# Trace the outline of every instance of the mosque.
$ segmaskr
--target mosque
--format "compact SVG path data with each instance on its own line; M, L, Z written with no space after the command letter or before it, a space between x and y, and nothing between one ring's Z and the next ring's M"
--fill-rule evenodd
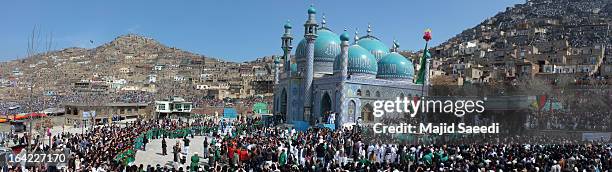
M422 85L414 82L415 69L411 61L398 53L399 44L394 41L391 49L372 34L372 28L368 25L367 35L359 37L356 31L354 41L349 44L350 38L346 31L339 36L327 27L324 15L320 26L316 20L317 10L312 6L308 10L308 18L304 25L304 38L298 43L294 58L290 55L293 47L292 26L288 21L284 26L284 33L281 38L283 53L282 59L275 58L274 114L288 123L307 123L311 125L319 121L325 121L326 114L333 113L335 117L333 123L337 126L358 123L372 123L382 119L373 117L374 100L394 100L398 98L426 95L427 91L423 89ZM385 117L395 117L402 114L385 114Z

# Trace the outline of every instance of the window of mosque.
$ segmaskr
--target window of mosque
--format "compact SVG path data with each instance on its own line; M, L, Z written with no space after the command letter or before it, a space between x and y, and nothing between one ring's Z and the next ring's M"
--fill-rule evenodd
M372 96L371 95L369 90L366 90L365 96L368 97Z
M357 96L362 96L362 93L360 89L358 89L356 93Z
M355 101L351 100L349 103L348 109L348 113L349 117L353 117L355 112L356 105Z
M379 91L376 91L375 95L376 93L376 97L380 97L381 96Z

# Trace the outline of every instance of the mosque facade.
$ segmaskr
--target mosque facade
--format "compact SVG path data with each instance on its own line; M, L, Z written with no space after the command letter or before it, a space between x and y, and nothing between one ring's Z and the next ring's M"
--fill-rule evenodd
M338 126L346 124L359 123L371 123L384 119L373 117L374 102L378 100L394 100L398 98L419 96L428 94L421 84L414 84L415 70L412 61L398 53L399 44L394 41L390 49L376 37L372 33L371 27L368 25L367 35L359 37L356 32L352 42L346 31L339 35L326 27L326 21L324 16L320 25L316 21L316 9L311 6L308 10L308 18L304 25L304 37L298 42L293 58L291 54L293 49L292 25L288 22L284 25L284 33L281 38L283 53L282 58L275 58L274 113L288 123L302 122L312 124L326 120L327 114L333 113L335 117L334 124ZM403 114L396 113L384 115L393 118Z

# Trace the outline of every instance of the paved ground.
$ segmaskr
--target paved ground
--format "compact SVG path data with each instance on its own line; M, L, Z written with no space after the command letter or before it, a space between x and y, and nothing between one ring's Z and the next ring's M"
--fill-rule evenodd
M162 157L161 139L156 139L149 142L146 147L146 151L139 150L136 154L135 163L137 165L143 164L146 168L147 165L155 166L158 164L165 166L171 167L173 166L178 168L180 165L174 164L173 159L172 148L178 141L181 148L183 145L183 141L178 139L167 139L166 142L168 146L167 151L168 155ZM196 151L200 157L200 164L202 165L208 161L202 158L204 136L195 136L192 140L190 137L190 143L189 154L187 155L186 162L184 166L188 166L191 162L191 157Z
M152 140L147 144L146 151L141 150L137 151L135 163L137 165L143 164L146 168L147 165L155 166L158 164L170 167L174 166L177 168L181 166L173 162L172 146L174 146L178 141L181 148L184 145L182 139L166 139L168 146L167 151L168 155L164 156L161 155L161 139L156 139ZM202 158L204 136L197 136L192 139L191 137L189 154L187 155L186 162L184 166L188 166L191 162L191 157L196 151L200 157L200 164L202 165L208 161ZM56 125L51 128L51 132L54 134L58 134L63 132L67 132L77 134L83 133L88 131L89 127L85 128L76 127L70 126L64 126L60 125ZM44 130L34 131L41 135L46 135L41 139L44 143L48 142L48 138ZM10 125L6 124L0 124L0 132L6 132L10 129ZM134 121L132 120L126 120L114 123L122 127L126 121ZM54 122L63 120L63 117L53 117ZM39 119L34 122L40 121Z

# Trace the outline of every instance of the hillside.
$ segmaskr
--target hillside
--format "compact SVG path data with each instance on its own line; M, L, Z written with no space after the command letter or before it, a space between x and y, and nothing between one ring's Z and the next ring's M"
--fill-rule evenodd
M470 82L511 81L518 79L532 79L536 77L551 79L563 75L585 80L594 79L600 80L612 77L612 61L607 50L612 47L611 27L612 23L612 0L528 0L524 3L514 5L475 26L464 31L441 44L431 49L433 56L438 61L434 67L437 75L446 74L456 78L461 77Z
M467 29L439 46L442 47L465 42L477 40L483 42L504 42L515 45L526 45L553 41L558 40L568 40L570 45L575 47L586 46L597 43L610 43L612 38L607 37L609 28L607 27L612 21L612 0L529 0L523 4L518 4L505 10L486 20L472 28Z
M33 82L38 92L53 91L59 94L69 93L76 82L99 82L106 83L112 90L139 89L160 89L183 88L188 90L194 88L196 84L228 84L235 80L239 81L241 77L240 69L249 69L245 74L253 74L253 68L262 68L267 76L271 74L268 61L261 60L239 64L212 58L164 45L154 39L132 34L119 36L112 41L92 49L76 48L68 48L52 52L39 54L23 59L0 63L0 83L7 89L15 88L13 98L25 93L22 88ZM158 71L155 66L161 67Z

